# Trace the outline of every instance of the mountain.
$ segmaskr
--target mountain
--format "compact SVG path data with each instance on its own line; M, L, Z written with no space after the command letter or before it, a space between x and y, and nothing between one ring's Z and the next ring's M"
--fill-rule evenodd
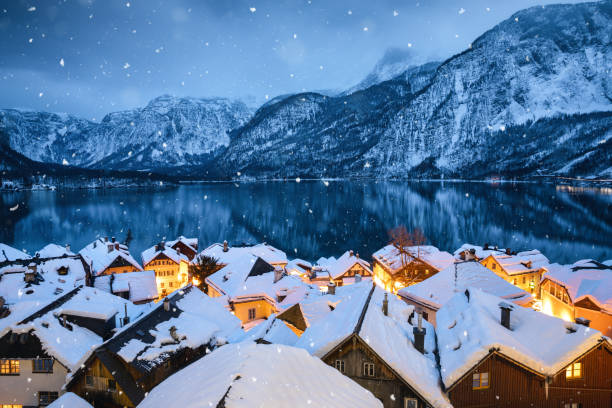
M259 110L248 124L232 133L230 146L220 159L225 169L253 175L273 177L317 176L430 177L483 177L496 175L521 176L538 174L577 175L583 176L612 175L612 74L612 2L602 2L529 8L517 13L476 39L470 48L438 65L430 64L369 88L336 98L310 94L295 95Z
M5 134L12 149L34 160L52 163L67 164L88 168L122 170L162 170L193 165L198 166L205 164L228 146L229 142L228 132L246 122L253 112L242 103L222 98L200 99L162 96L153 100L144 108L112 113L105 116L99 124L71 116L40 112L27 112L15 110L0 111L0 137Z
M534 7L520 11L477 38L468 49L440 63L430 63L401 70L412 60L402 52L391 51L360 85L336 97L314 92L277 96L253 113L242 103L229 100L159 97L143 108L108 115L98 124L70 116L10 110L0 111L0 142L33 160L101 169L146 170L204 178L263 178L322 177L444 177L481 178L494 176L523 177L538 175L612 177L612 1Z

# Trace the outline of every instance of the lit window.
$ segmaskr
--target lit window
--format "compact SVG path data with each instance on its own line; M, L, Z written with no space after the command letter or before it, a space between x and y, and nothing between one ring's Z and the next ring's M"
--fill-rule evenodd
M517 285L517 282L518 284L516 277L513 281L513 284L516 285Z
M46 391L39 391L38 393L39 401L39 405L48 405L54 401L58 398L58 392Z
M248 319L250 320L254 320L256 316L256 310L255 308L252 308L248 309Z
M489 388L489 379L488 372L484 372L486 373L474 373L473 376L473 383L472 388L475 389L484 389Z
M364 376L374 377L375 375L375 367L374 363L365 362L363 368L364 366Z
M342 373L345 373L345 364L344 360L336 360L335 363L335 368Z
M2 359L4 360L0 360L0 375L18 375L20 371L20 364L19 360L8 360Z
M580 362L579 362L571 364L567 367L566 372L566 378L568 379L572 379L581 378L582 376L582 367Z
M414 398L404 398L404 408L418 408L418 400Z
M24 407L20 404L2 404L1 403L0 408L21 408Z
M565 405L564 403L564 408L582 408L582 405L579 403L566 403Z
M492 269L496 269L496 264L494 263L492 263Z
M36 359L32 361L33 366L32 371L36 373L52 373L53 371L53 360L51 359Z

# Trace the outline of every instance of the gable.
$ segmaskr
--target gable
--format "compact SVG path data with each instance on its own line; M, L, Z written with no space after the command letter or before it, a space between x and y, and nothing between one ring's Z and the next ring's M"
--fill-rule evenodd
M113 262L105 269L108 269L118 267L134 267L133 265L122 257L121 256L117 256Z
M308 323L305 318L299 303L295 304L281 313L277 315L277 318L286 322L290 324L301 331L305 331L308 327Z
M597 311L601 311L601 308L596 304L588 297L585 297L574 303L574 306L578 307L592 310Z
M274 267L262 259L259 256L253 265L248 275L248 277L258 276L268 272L274 271Z

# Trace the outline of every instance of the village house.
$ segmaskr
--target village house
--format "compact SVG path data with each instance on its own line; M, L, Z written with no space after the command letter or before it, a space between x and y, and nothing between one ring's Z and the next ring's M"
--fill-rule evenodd
M141 304L154 301L159 298L158 289L158 285L156 279L155 272L151 270L147 270L140 272L133 272L98 276L94 278L93 287L97 288L121 297L130 301L135 304Z
M531 294L509 283L475 260L469 261L459 261L441 271L435 275L419 283L404 288L398 291L398 295L407 303L413 306L422 313L424 319L436 326L436 312L458 292L464 292L466 288L473 287L502 298L509 302L525 307L531 307L535 300Z
M31 314L16 322L10 318L20 314L16 312L0 320L0 406L46 406L62 394L67 375L76 371L87 354L106 339L112 336L115 330L128 318L136 313L134 306L128 301L95 289L81 286L73 289L34 309L28 308ZM29 306L29 303L15 305L18 309Z
M218 243L212 244L201 252L200 255L207 256L216 259L221 266L224 266L244 255L249 254L260 258L277 269L284 269L288 262L285 252L265 243L252 245L234 246L230 246L226 240L222 244Z
M313 269L313 265L309 262L301 259L294 259L289 261L285 267L287 274L300 277L303 281L308 281Z
M354 407L359 408L379 408L383 406L366 390L301 349L280 345L269 345L247 342L227 345L216 350L188 366L153 389L138 407L142 408L210 406L215 407L282 407L305 408L317 407L336 408Z
M609 407L612 400L611 376L612 366L612 344L596 330L507 303L504 299L469 287L465 292L456 293L437 313L437 333L440 367L443 383L448 397L455 408L472 407L493 407L506 406L516 408L540 407L587 408L600 408Z
M182 253L181 247L177 246L178 249L173 248L163 241L142 252L142 263L145 269L150 270L154 270L157 284L157 290L160 296L163 297L177 289L186 285L189 279L189 267L190 261L188 256Z
M2 243L0 243L0 264L6 262L10 262L18 260L25 260L33 258L24 252Z
M370 263L360 258L358 254L351 250L346 252L336 260L334 257L319 259L316 266L312 271L308 282L319 287L323 291L327 291L330 282L333 282L337 287L354 283L356 279L363 280L372 280L372 271L370 268Z
M222 307L194 286L189 286L174 292L152 310L131 323L113 337L94 349L84 361L79 369L69 378L66 388L96 406L131 407L137 406L152 388L177 371L203 356L210 350L231 341L239 340L244 336L238 320ZM198 389L200 385L190 383L190 389Z
M186 256L190 261L194 259L198 252L198 238L187 238L183 236L179 236L176 240L170 241L166 243L166 247L167 246Z
M383 404L385 408L400 408L451 407L440 387L440 379L434 354L436 346L434 329L429 323L419 318L414 312L414 308L406 304L392 294L369 282L362 282L350 286L352 293L337 304L334 310L321 320L307 329L295 345L305 349L373 393Z
M510 248L500 249L486 245L482 247L465 244L454 253L459 259L475 259L507 281L539 298L540 292L539 286L543 276L547 271L549 261L539 250L533 250L518 252L513 252Z
M542 311L547 314L561 318L567 321L572 321L580 319L591 327L602 332L605 336L612 337L612 266L592 260L583 260L571 265L563 265L553 264L549 266L548 272L544 277L541 284L541 291Z
M286 322L278 318L276 314L272 314L263 322L255 326L247 332L247 339L255 342L259 344L280 344L292 346L296 343L299 337Z
M124 245L117 242L114 237L109 240L107 236L104 238L99 238L89 244L79 252L90 269L92 276L96 277L98 276L140 271L144 270L130 254L128 248Z
M441 270L451 265L455 260L451 254L429 245L414 246L405 248L404 253L402 253L393 245L387 245L373 254L373 273L376 284L382 287L386 290L396 293L399 289L421 281L432 276Z

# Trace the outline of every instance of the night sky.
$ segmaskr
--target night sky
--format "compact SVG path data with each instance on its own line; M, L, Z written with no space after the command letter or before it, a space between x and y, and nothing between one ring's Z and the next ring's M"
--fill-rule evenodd
M314 90L335 91L348 88L361 80L389 48L396 48L410 54L416 64L431 60L442 60L464 49L483 32L522 8L561 1L531 0L500 1L496 0L365 0L361 1L329 0L183 0L171 1L149 0L88 0L42 1L0 0L0 108L20 108L72 113L99 121L105 113L145 105L151 99L162 94L199 97L220 96L242 99L254 106L280 94Z

